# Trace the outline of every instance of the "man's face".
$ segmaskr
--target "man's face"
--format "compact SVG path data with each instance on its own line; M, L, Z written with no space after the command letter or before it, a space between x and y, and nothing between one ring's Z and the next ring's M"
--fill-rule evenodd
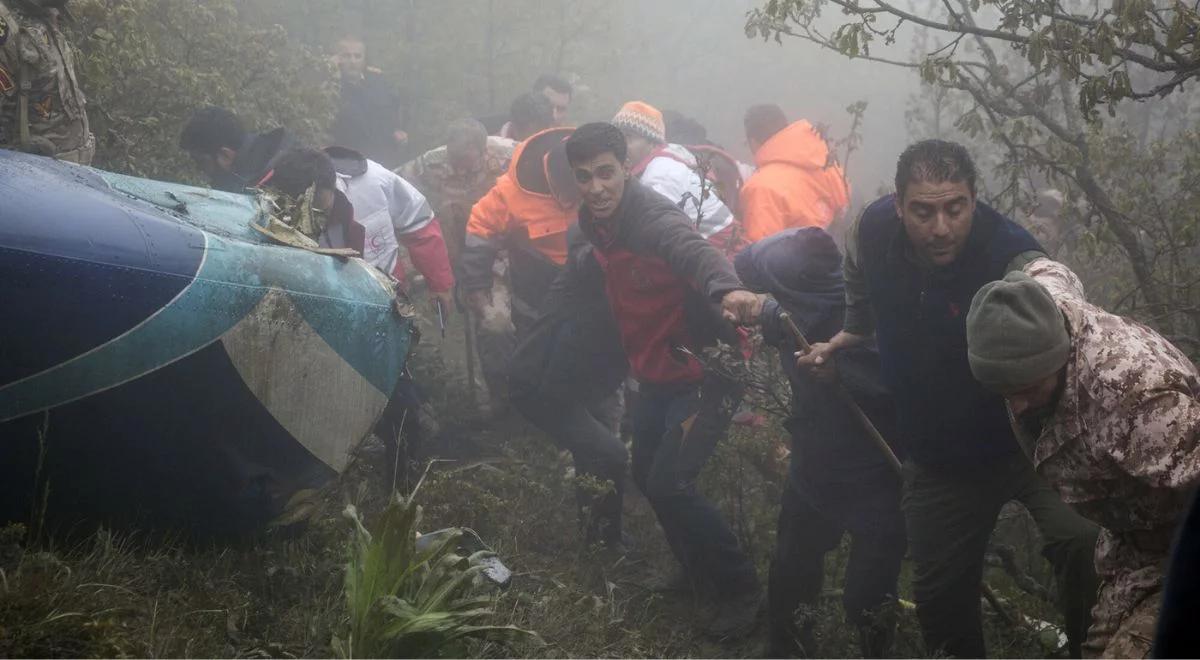
M485 149L474 145L470 145L459 148L447 148L447 161L456 176L466 177L473 176L484 169Z
M586 162L573 164L572 169L584 203L596 219L607 219L613 214L623 195L627 174L625 166L610 152L606 152Z
M210 179L214 180L224 174L232 171L237 152L229 147L222 147L212 154L196 151L189 152L191 157L199 169Z
M551 103L553 110L553 118L555 127L565 125L566 117L568 113L571 100L570 94L557 91L548 86L543 88L541 92Z
M656 146L652 141L639 134L629 131L621 131L625 137L627 148L627 163L632 166L641 162L653 152Z
M364 74L366 65L365 60L365 46L362 42L355 40L343 40L338 43L335 55L335 60L343 77L352 78L361 78Z
M915 181L909 183L902 197L897 197L897 208L912 247L923 260L935 266L947 266L955 261L964 247L970 232L976 200L965 182L939 182Z
M1004 394L1006 401L1013 416L1027 426L1031 423L1040 426L1042 421L1052 413L1061 393L1061 387L1063 382L1064 368L1041 380L1015 392Z

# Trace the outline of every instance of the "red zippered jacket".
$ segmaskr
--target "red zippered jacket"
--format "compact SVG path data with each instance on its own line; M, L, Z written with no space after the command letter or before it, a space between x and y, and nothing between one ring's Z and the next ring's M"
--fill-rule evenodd
M734 345L739 339L734 327L721 318L718 303L728 291L745 289L727 258L692 227L687 216L675 205L644 185L632 180L627 183L621 201L611 217L598 222L585 205L580 211L579 227L594 247L593 253L604 272L606 289L633 375L641 382L656 384L690 383L703 379L702 365L681 348L695 354L718 338Z

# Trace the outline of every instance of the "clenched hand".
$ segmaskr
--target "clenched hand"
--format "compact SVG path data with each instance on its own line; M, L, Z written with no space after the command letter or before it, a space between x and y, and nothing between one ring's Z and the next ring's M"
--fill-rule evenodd
M763 297L744 290L737 290L726 293L721 302L722 312L724 318L734 324L747 326L758 324L763 305Z

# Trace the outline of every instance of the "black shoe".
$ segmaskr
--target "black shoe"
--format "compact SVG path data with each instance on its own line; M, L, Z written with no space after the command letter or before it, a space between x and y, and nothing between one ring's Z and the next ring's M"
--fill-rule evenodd
M731 597L722 599L716 605L715 614L708 627L708 634L714 638L723 639L733 639L745 637L754 631L763 602L763 595L761 589L756 588L751 591Z

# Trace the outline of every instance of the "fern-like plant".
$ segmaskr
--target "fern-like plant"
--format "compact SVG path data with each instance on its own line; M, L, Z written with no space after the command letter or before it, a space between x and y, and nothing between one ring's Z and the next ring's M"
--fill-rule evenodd
M531 638L540 641L536 633L512 626L487 625L486 621L494 615L494 596L481 591L477 577L486 567L478 562L492 554L484 550L465 557L457 551L462 532L457 529L429 548L419 549L416 541L421 508L397 492L382 513L373 533L367 530L357 509L351 505L343 513L352 522L353 532L345 582L345 594L350 620L347 640L334 639L334 650L342 658L429 658L461 656L466 638L503 642Z

